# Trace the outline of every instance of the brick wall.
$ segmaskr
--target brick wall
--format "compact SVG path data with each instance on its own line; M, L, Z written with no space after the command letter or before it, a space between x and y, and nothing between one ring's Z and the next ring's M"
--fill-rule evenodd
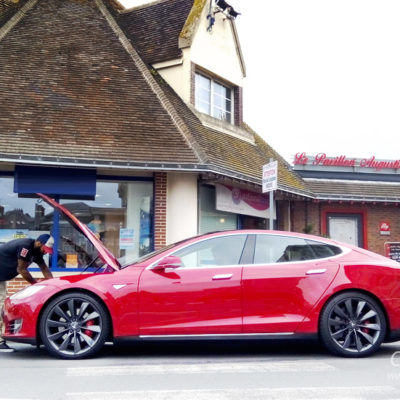
M9 296L25 287L30 285L28 282L23 279L19 277L7 282L7 293Z
M167 198L167 173L156 173L154 181L154 236L154 249L156 250L166 245L166 226L167 218L166 220Z
M235 87L234 90L234 121L235 125L240 126L242 125L243 121L243 88L241 87Z
M326 234L326 229L323 229L326 224L323 220L328 212L339 213L354 213L361 214L365 226L364 233L366 237L364 247L376 253L384 255L384 242L400 242L400 206L394 204L374 203L330 202L317 202L311 201L305 202L297 201L292 203L292 231L299 232L304 232L304 228L309 225L311 229L309 233L317 235L322 235ZM382 221L390 222L391 232L390 236L381 235L379 228Z

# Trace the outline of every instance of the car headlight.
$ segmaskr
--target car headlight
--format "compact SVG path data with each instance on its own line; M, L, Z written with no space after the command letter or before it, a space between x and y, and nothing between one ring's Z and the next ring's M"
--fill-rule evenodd
M33 286L29 286L17 292L10 296L10 299L14 300L18 300L26 298L31 296L37 293L46 287L45 285L31 285Z

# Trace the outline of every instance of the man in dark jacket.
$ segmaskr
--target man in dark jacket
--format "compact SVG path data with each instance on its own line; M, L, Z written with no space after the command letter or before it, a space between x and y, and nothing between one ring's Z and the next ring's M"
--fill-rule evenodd
M33 262L37 264L41 270L46 280L53 277L48 267L44 262L43 255L47 253L52 255L54 239L48 234L41 234L36 240L27 238L17 239L8 242L4 244L0 245L0 311L3 306L6 296L6 285L7 281L13 279L19 274L27 281L31 284L38 282L32 276L28 269L29 265ZM0 352L10 352L14 350L8 346L2 337L0 337ZM0 317L0 329L2 326L2 321Z

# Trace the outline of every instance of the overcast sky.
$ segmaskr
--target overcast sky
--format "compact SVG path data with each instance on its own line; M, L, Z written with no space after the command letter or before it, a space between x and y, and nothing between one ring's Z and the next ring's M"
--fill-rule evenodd
M244 88L244 117L246 122L283 156L290 162L297 151L313 155L322 151L332 156L365 157L375 156L382 159L400 159L398 144L400 140L400 0L228 0L229 4L242 13L237 19L242 50L244 54L247 71ZM121 0L128 7L142 0Z

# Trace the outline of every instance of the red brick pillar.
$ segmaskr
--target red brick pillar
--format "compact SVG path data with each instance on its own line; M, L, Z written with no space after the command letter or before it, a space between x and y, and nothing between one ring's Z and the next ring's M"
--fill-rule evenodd
M166 245L166 224L167 190L167 173L155 173L154 186L154 249L156 250Z

